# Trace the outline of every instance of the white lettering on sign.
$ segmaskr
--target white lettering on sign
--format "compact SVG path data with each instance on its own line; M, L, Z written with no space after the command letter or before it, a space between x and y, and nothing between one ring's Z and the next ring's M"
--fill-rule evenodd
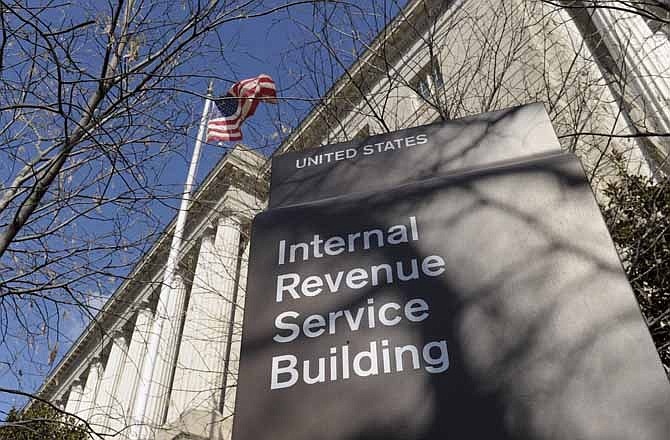
M329 355L312 359L300 359L294 354L288 353L272 357L270 385L272 390L292 387L300 382L310 385L348 379L353 376L365 377L422 369L431 374L443 373L450 367L446 340L429 341L422 347L410 344L391 347L388 338L368 342L370 349L351 354L349 345L330 347ZM430 307L427 300L419 297L397 302L391 301L376 303L374 297L352 298L350 307L319 313L302 314L294 310L286 310L275 316L273 342L280 344L295 344L302 340L315 339L343 333L353 333L366 329L381 329L404 324L415 325L430 319ZM274 294L276 303L291 303L295 301L314 301L325 295L355 293L372 288L378 289L401 283L411 283L422 278L441 277L446 271L446 261L439 255L411 256L394 261L307 275L294 271L277 275ZM410 215L406 222L384 227L372 227L342 235L327 236L316 233L306 240L288 243L279 239L277 260L278 267L299 264L315 259L332 257L347 258L346 254L365 253L378 249L397 246L416 247L420 234L417 217ZM416 136L416 142L425 141Z
M276 356L272 357L271 383L270 388L273 390L292 387L300 381L308 385L349 379L354 375L360 377L376 376L380 374L390 374L410 370L418 370L422 368L429 373L434 374L442 373L448 370L450 364L447 344L446 340L430 341L421 347L411 344L391 347L388 338L380 341L370 341L368 350L363 350L354 354L349 352L349 346L331 347L328 356L301 360L297 356L290 354Z
M398 281L406 281L415 280L421 277L437 277L444 273L446 264L443 258L437 255L433 255L422 258L420 264L418 258L412 258L407 261L400 260L392 264L373 265L368 268L357 268L319 275L311 275L303 279L299 273L282 274L277 277L275 302L282 302L287 298L297 299L316 296L325 292L336 293L343 287L353 290L359 290L369 285L374 287L383 284L393 284Z
M392 139L372 144L367 144L356 148L350 147L338 150L327 152L318 152L313 155L296 159L295 165L297 169L309 167L320 166L345 160L350 160L360 156L368 156L376 154L403 150L428 143L428 138L427 134L419 134L415 136L407 136L402 138Z
M324 240L320 234L314 234L311 241L305 242L299 242L287 244L285 240L280 240L278 247L278 266L299 261L307 261L312 258L321 258L325 256L335 256L345 252L349 253L383 247L387 245L398 245L420 240L416 216L409 216L407 224L397 224L385 229L375 228L358 232L350 233L345 236L332 236Z
M286 311L279 314L275 319L275 326L280 332L276 333L272 340L282 343L287 343L296 340L302 333L309 338L316 338L327 332L332 335L336 333L339 328L353 332L360 330L363 326L371 329L377 327L377 321L384 326L394 326L400 323L404 318L411 322L421 322L429 317L429 305L424 299L418 298L409 300L404 306L395 302L388 302L377 308L374 304L374 298L367 298L367 305L352 309L348 309L333 311L326 315L314 314L306 317L301 326L299 322L300 314L294 311Z

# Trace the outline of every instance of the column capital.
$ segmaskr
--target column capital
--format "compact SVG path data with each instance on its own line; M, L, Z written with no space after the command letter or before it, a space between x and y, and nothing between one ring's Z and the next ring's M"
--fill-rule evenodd
M186 269L182 268L177 268L173 274L175 287L179 288L183 286L188 276Z
M223 225L230 226L234 225L237 226L241 226L244 222L244 216L240 213L231 211L225 215L219 216L218 221L218 225Z
M205 240L213 242L216 232L217 226L217 222L213 220L209 220L211 221L208 221L200 236L202 241L206 241Z
M151 304L149 300L145 298L137 304L136 308L136 312L138 312L146 310L151 310Z
M230 211L224 213L218 212L212 216L209 220L207 224L207 229L215 231L220 227L229 227L233 226L240 227L245 223L245 217L241 213Z
M98 368L102 367L102 361L100 355L95 355L97 356L92 357L89 364L89 368L94 368L92 367Z
M126 332L121 329L116 329L118 330L114 330L111 334L112 340L115 343L123 345L127 345L128 340L126 334Z

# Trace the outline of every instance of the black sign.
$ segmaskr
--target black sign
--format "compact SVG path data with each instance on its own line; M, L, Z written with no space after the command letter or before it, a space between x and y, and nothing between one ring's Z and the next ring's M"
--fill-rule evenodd
M670 428L670 387L579 162L571 155L558 153L516 163L508 163L433 178L390 188L271 209L259 215L254 222L233 440L343 440L481 438L510 439L666 439Z
M305 152L294 152L273 157L270 208L359 192L384 189L421 180L457 170L471 169L522 157L561 151L543 104L538 103L475 116L387 133L352 142L327 146Z

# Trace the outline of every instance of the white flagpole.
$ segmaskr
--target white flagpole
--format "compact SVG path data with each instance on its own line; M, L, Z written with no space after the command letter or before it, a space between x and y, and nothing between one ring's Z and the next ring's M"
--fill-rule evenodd
M159 348L161 332L168 315L166 298L171 294L172 285L182 241L187 214L191 201L191 196L196 175L203 139L205 135L208 117L211 104L212 90L213 85L210 81L197 136L186 180L169 253L163 276L162 284L158 302L147 345L147 351L142 364L142 368L132 413L132 425L130 431L130 439L141 439L145 417L145 412L151 389L152 378Z

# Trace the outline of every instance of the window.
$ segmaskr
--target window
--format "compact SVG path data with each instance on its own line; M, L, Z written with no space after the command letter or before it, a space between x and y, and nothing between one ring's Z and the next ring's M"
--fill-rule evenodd
M444 85L444 81L440 66L438 62L435 59L432 64L432 70L431 77L436 91L439 91Z
M444 81L439 62L434 58L429 64L422 69L415 79L413 85L415 90L420 97L427 100L433 98L437 92L439 92L444 86Z
M418 93L421 97L425 99L429 99L432 96L430 82L427 76L424 76L419 79L416 89Z

